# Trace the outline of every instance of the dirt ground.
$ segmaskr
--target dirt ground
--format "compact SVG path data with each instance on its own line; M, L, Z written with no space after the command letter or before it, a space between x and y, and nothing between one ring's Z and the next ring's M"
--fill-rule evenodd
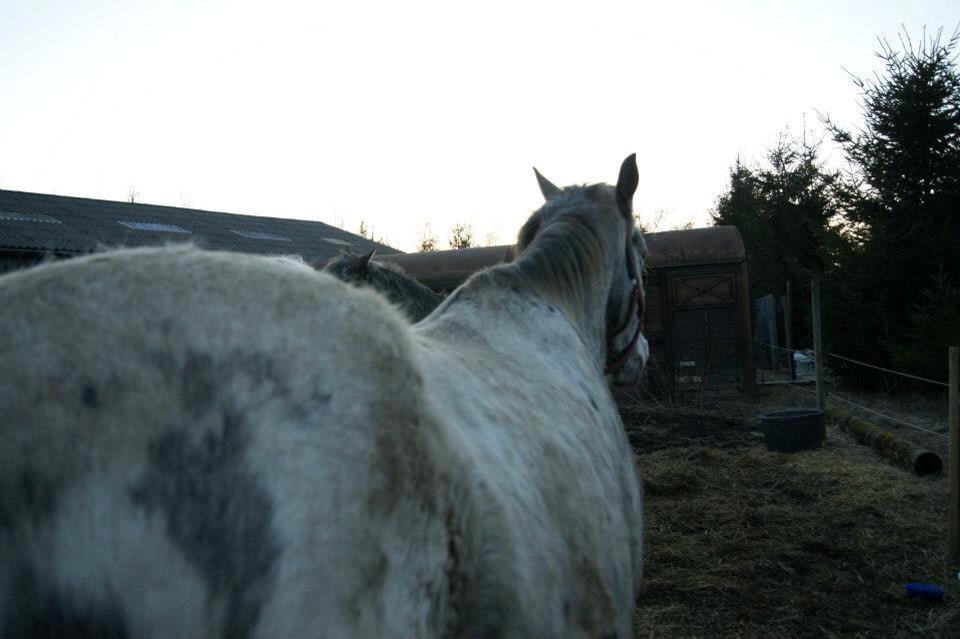
M960 565L946 561L946 478L918 478L893 467L828 424L827 440L821 450L795 454L767 453L754 419L762 406L730 404L695 410L620 404L646 490L646 555L644 588L635 613L634 636L713 637L903 636L960 637L960 592L957 575ZM942 603L919 602L907 597L903 586L912 581L942 586L947 593Z

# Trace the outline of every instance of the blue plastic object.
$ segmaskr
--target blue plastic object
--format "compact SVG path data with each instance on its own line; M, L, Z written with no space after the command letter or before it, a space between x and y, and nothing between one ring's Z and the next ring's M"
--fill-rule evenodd
M907 596L918 600L935 602L942 602L944 598L944 590L940 587L935 585L922 583L908 583L905 586Z

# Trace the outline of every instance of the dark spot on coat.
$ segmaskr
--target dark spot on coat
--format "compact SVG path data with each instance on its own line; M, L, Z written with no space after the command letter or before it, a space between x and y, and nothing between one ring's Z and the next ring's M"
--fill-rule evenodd
M599 412L599 407L597 403L593 398L594 397L589 397L589 401L592 407L595 411Z
M24 469L20 475L20 481L19 492L23 505L27 511L48 515L53 512L55 506L57 489L52 482L45 480L41 474L29 469Z
M95 408L99 407L99 399L96 387L89 385L84 385L81 391L81 400L84 406L91 408Z
M363 583L366 588L371 591L379 590L385 580L389 565L389 558L381 551L379 551L375 560L369 563L363 573Z
M395 422L383 424L375 436L374 463L374 471L380 479L380 486L370 494L369 502L371 507L388 512L394 510L405 495L419 500L428 512L436 512L436 497L432 490L433 468L423 437L418 427L419 422L412 416L400 416ZM412 423L404 425L409 419Z
M576 612L576 622L590 636L604 636L600 630L608 628L615 616L612 603L601 576L595 565L590 559L581 556L574 567L575 577L579 584L581 593Z
M164 351L151 351L145 355L150 364L160 372L164 379L169 382L178 376L179 372L176 360L171 353Z
M4 477L4 481L10 481L9 489L0 490L0 543L2 543L2 534L25 521L31 521L35 525L39 525L54 512L63 481L55 481L48 476L34 469L26 468Z
M297 425L309 427L322 423L317 419L318 412L328 405L332 399L332 395L315 389L310 394L308 402L297 402L292 404L290 408L290 413Z
M39 639L84 638L122 639L129 636L123 614L118 606L104 605L89 605L81 608L71 602L70 598L62 596L54 590L39 583L33 571L29 567L19 566L11 576L6 592L0 593L6 599L0 609L3 617L0 621L0 636L9 639Z
M444 575L447 588L445 606L447 610L446 626L440 636L447 638L466 636L470 634L469 622L466 618L467 576L463 553L463 534L453 510L447 510L445 518L445 530L447 537L447 555L444 567ZM482 636L478 631L475 636Z
M361 564L356 567L360 581L360 588L349 601L349 611L354 620L360 620L365 607L382 605L379 599L389 568L389 559L380 548L364 554Z
M223 398L221 390L234 380L241 379L251 388L267 389L268 394L277 397L289 398L291 393L283 367L277 365L271 355L254 351L235 350L214 358L208 353L188 351L182 364L176 368L175 378L180 385L182 405L188 409L194 417L199 417L212 410L220 411ZM317 400L324 405L329 399L329 394L315 388L305 405L293 411L306 414L316 407Z
M186 431L171 431L159 438L148 448L148 468L130 492L131 500L149 512L159 510L165 515L168 533L187 558L206 579L211 595L226 597L224 637L247 637L256 624L262 603L272 583L272 569L281 551L271 531L273 506L269 496L246 467L243 458L248 441L241 420L237 415L225 414L220 432L208 432L200 442L192 441Z
M184 405L190 408L195 416L199 416L211 406L215 397L218 383L222 383L223 379L217 379L213 361L210 355L203 353L189 353L181 371L182 389L182 401Z
M445 527L448 541L447 546L447 560L445 566L445 574L448 586L448 600L451 606L455 609L461 605L465 579L462 554L463 534L456 522L453 511L448 509L445 519Z

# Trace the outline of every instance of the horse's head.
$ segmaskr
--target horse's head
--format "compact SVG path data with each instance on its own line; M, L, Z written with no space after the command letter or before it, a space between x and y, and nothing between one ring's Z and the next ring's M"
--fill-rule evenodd
M362 255L355 255L344 252L329 261L323 268L323 270L346 282L369 282L371 267L370 261L375 251L371 251Z
M442 301L442 296L423 285L397 265L390 262L371 260L374 251L360 256L344 253L330 260L322 269L342 281L356 285L369 287L386 297L391 303L400 308L412 322L418 322L432 312Z
M606 273L593 273L610 283L606 298L604 326L606 350L605 374L610 375L616 385L629 385L637 382L649 356L648 343L642 333L644 298L642 275L645 246L642 235L633 220L632 201L639 179L635 153L623 160L616 186L601 184L560 188L535 171L546 204L530 218L521 231L517 249L522 250L545 228L564 218L576 229L580 251L594 255L593 262L605 265Z

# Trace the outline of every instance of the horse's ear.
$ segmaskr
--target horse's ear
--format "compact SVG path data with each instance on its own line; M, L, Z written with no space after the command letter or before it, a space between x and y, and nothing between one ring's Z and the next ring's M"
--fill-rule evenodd
M369 270L369 264L371 259L375 253L376 249L373 249L367 253L353 258L351 265L358 275L366 275Z
M546 201L550 201L560 193L560 189L546 178L534 167L534 171L541 191Z
M356 255L345 250L340 251L344 258L342 265L342 272L350 277L363 278L367 276L369 269L369 263L375 252L375 249L363 255Z
M625 215L629 217L632 213L632 201L639 182L639 176L636 161L636 155L635 153L628 156L623 162L621 166L617 183L616 188L617 201L621 211Z

